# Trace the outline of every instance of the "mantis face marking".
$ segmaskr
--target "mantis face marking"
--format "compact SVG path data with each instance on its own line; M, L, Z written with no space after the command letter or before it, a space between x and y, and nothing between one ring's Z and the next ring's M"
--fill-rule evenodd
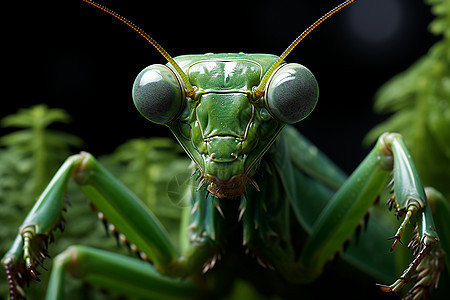
M197 165L203 178L199 187L209 180L208 191L218 198L241 196L245 191L245 186L248 180L258 189L257 185L251 177L254 167L273 142L285 124L291 124L302 120L314 109L318 95L317 81L309 70L298 64L285 64L284 59L309 33L331 16L355 0L347 0L328 12L299 35L294 41L279 57L270 55L251 55L263 60L264 64L250 57L241 57L245 54L219 54L213 57L189 55L173 59L155 40L136 25L106 7L89 0L82 0L111 15L133 29L155 47L168 62L170 66L154 65L143 70L138 76L133 87L133 100L140 113L153 122L166 125L170 128L186 152ZM230 118L234 113L237 118ZM265 121L272 124L266 126Z
M176 57L175 61L187 75L195 90L192 96L188 97L183 93L182 84L175 72L168 66L155 65L146 68L137 77L133 90L134 101L139 111L148 119L154 122L166 125L170 128L187 153L196 163L203 177L202 183L208 182L208 192L219 198L237 197L243 194L248 181L258 188L252 177L259 160L273 143L284 125L297 122L303 119L314 109L318 96L318 88L316 80L309 70L298 64L283 64L269 80L264 97L255 98L253 90L260 82L263 75L279 57L266 54L239 54L228 54L187 55Z

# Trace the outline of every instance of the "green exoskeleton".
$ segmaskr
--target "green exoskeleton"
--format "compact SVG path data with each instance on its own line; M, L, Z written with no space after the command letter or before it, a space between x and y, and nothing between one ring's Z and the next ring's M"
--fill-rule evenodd
M82 246L72 246L55 258L47 291L47 299L64 299L64 279L66 273L103 289L114 291L131 298L160 299L196 299L221 295L237 275L262 284L270 291L272 279L291 285L309 284L320 276L326 264L357 229L390 180L391 197L387 204L402 221L396 232L386 232L384 217L373 215L364 235L357 246L351 244L342 256L350 264L380 281L391 278L395 272L395 252L386 257L383 240L393 234L392 252L410 222L416 227L409 246L414 258L392 285L379 285L382 291L398 291L413 278L416 282L405 296L409 299L423 299L438 285L440 274L448 263L448 231L441 232L442 243L433 224L432 201L447 203L437 191L423 187L401 135L385 132L359 167L348 177L289 124L299 122L311 113L318 101L318 85L312 73L300 64L284 62L286 57L302 39L326 19L355 0L346 1L323 16L296 39L281 56L238 53L171 56L145 32L114 12L90 0L83 0L122 21L150 42L168 61L168 65L151 65L138 74L133 87L133 101L140 113L149 120L169 127L196 167L187 192L189 204L182 216L186 231L181 233L181 247L179 251L172 245L159 221L149 210L89 154L85 152L69 157L56 174L24 221L12 246L2 259L10 291L10 299L25 299L24 286L31 278L39 280L37 268L46 259L48 242L53 240L53 230L63 226L64 193L69 180L73 178L92 203L101 213L102 220L113 224L122 241L131 247L143 260ZM249 266L258 267L260 274L251 276L240 274ZM450 209L441 214L450 219ZM282 293L282 289L273 288L272 292Z

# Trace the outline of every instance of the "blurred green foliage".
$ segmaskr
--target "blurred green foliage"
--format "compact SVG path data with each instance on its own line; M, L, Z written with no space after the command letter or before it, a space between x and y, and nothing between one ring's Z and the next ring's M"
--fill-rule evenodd
M373 129L366 138L366 142L373 142L383 131L396 131L404 135L425 184L436 187L450 199L450 0L427 0L437 17L430 25L430 31L438 35L442 35L442 39L433 46L428 53L408 69L385 84L376 95L375 110L379 113L392 113L388 120ZM2 119L1 126L20 128L2 137L0 143L0 253L5 253L11 244L22 221L38 196L65 158L83 145L79 137L51 129L53 123L70 123L70 116L62 109L50 109L44 105L37 105ZM192 172L189 159L183 156L181 148L171 139L162 138L142 139L130 140L111 154L100 158L101 162L152 209L168 230L173 243L177 242L180 215L183 204L176 199L180 194L171 184L182 185ZM65 235L56 234L57 243L49 248L54 256L70 245L78 243L128 254L124 246L119 249L114 238L106 238L102 227L90 211L87 200L72 182L68 188L68 197L72 204L65 216L67 223ZM97 292L79 288L81 284L72 281L67 285L73 299L93 298L90 293L95 293L95 299L102 298ZM48 272L42 272L42 283L32 283L28 294L30 299L42 299L47 280ZM0 281L0 299L7 296L7 285L3 274ZM232 295L241 295L246 289L238 287ZM51 259L44 264L51 269Z
M49 109L44 105L39 105L26 109L21 109L18 113L5 117L0 123L2 127L13 127L22 129L6 135L0 139L0 145L5 146L2 152L6 156L11 155L10 160L3 158L2 161L12 163L17 162L17 168L12 168L31 175L23 187L27 193L27 195L31 194L33 198L38 196L45 187L61 162L65 159L71 147L80 147L82 143L81 139L70 134L52 130L47 127L54 123L70 123L70 117L66 112L60 109ZM9 172L3 168L11 169L12 166L1 164L2 172ZM15 177L10 177L4 176L7 181Z
M69 155L74 153L74 148L78 148L84 143L77 137L51 128L56 123L70 123L70 116L62 109L51 109L44 105L38 105L27 109L21 109L18 113L8 116L1 121L2 127L14 127L19 129L3 136L0 140L0 229L0 255L4 254L11 245L23 220L39 194L46 186L57 169ZM169 199L167 190L170 180L179 174L187 174L190 162L182 153L181 147L171 139L162 138L134 139L117 148L113 154L100 157L100 161L147 204L167 228L174 243L178 236L181 207L174 197ZM50 254L54 256L73 244L81 244L109 250L129 255L129 251L123 246L118 247L114 238L106 238L103 227L89 208L88 201L72 181L68 187L67 195L71 205L64 215L67 225L64 234L56 233L56 243L50 246ZM105 297L95 290L80 288L81 283L69 278L67 288L72 299L101 299ZM42 272L41 283L32 283L27 291L29 299L43 299L49 272ZM7 284L2 271L0 279L0 300L7 295ZM44 265L50 270L52 259L47 259Z
M104 166L129 188L147 205L163 224L167 231L172 242L178 246L180 231L180 221L182 209L186 204L179 202L178 195L172 196L169 193L169 186L175 178L181 177L185 179L180 184L180 188L184 189L188 186L182 186L194 171L190 166L191 162L177 142L169 138L139 138L130 140L117 148L115 152L107 156L101 157L100 160Z
M19 129L3 136L0 140L0 194L0 254L5 253L18 232L18 228L40 193L45 187L61 163L69 155L71 147L78 147L82 145L82 141L75 136L50 129L49 126L56 123L70 123L70 117L65 111L58 109L50 109L44 105L38 105L33 107L19 110L18 113L5 117L1 122L2 127L14 127ZM31 292L35 299L42 299L43 286L39 284L31 284ZM0 299L7 296L7 285L3 275L0 285ZM66 239L73 239L74 234L70 234ZM68 245L63 240L61 246Z
M437 16L428 28L433 34L442 35L442 39L432 46L428 53L402 73L397 75L381 87L375 97L375 111L379 113L388 113L392 114L387 120L370 131L365 140L366 144L375 141L378 136L385 131L398 132L404 136L424 184L438 189L450 200L450 0L426 0L432 7L432 12Z

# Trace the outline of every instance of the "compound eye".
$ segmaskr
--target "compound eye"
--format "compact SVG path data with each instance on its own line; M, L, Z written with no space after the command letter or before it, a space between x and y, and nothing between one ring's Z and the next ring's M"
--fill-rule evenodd
M160 124L167 124L176 119L184 107L185 101L185 94L183 86L180 80L174 71L165 65L154 64L141 71L135 80L133 87L132 95L134 103L137 109L144 117L153 122Z
M272 116L279 121L286 124L292 124L300 121L307 117L312 112L316 105L318 98L318 84L313 74L305 67L299 64L292 63L281 66L270 78L265 91L265 102L267 109Z

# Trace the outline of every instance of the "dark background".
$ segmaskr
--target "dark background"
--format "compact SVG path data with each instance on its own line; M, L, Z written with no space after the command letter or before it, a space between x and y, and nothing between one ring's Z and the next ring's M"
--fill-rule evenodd
M2 37L3 59L3 96L1 104L0 117L35 104L44 103L51 107L65 108L72 116L74 122L61 128L81 137L86 143L84 149L96 155L112 152L116 146L133 137L170 136L170 131L163 126L153 125L140 116L132 104L131 89L135 76L147 65L166 62L148 43L123 24L104 13L78 0L16 1L2 6L4 24ZM361 146L361 141L368 130L383 119L372 112L373 96L378 87L394 75L402 71L424 54L436 40L426 29L433 16L422 0L359 0L333 17L317 29L300 44L286 60L303 64L315 74L320 86L320 100L315 112L297 126L310 139L348 172L354 169L368 151ZM101 3L131 20L157 40L172 56L213 52L281 53L304 29L341 1L322 0L276 1L168 1L102 0Z

